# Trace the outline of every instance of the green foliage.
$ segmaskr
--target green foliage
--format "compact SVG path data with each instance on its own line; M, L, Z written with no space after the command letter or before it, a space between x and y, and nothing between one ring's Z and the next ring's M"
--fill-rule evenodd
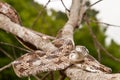
M120 45L117 45L113 40L111 44L111 45L107 47L106 47L109 52L115 57L119 59L120 59ZM103 56L104 57L103 63L107 63L113 70L113 72L120 72L120 66L119 62L116 62L116 61L109 58L108 59L104 58L107 57L105 54L105 57Z
M60 28L64 25L67 20L67 19L66 15L61 12L57 12L53 10L50 10L51 15L47 15L49 14L45 8L43 11L43 6L41 5L36 4L38 3L33 2L33 0L2 0L10 4L16 9L19 14L23 25L29 28L49 35L56 36L56 35ZM82 45L86 46L89 50L91 55L92 55L97 58L97 52L95 48L93 40L89 32L88 28L85 24L85 21L82 21L82 28L79 29L75 31L74 38L76 46L77 45ZM112 68L114 73L120 71L119 69L120 65L119 63L113 60L106 55L105 52L101 51L101 62L106 65ZM12 44L17 46L22 47L22 45L15 39L14 35L10 34L7 33L2 30L0 30L0 42L4 42ZM94 33L97 37L97 38L104 47L105 47L105 36L104 32L99 25L93 22L91 22L90 25L92 28ZM9 68L1 72L0 73L0 80L25 80L28 78L23 78L21 79L16 76L12 68ZM25 53L26 52L9 46L0 44L0 48L4 49L8 54L12 55L14 59ZM106 47L106 49L114 56L118 58L120 58L120 46L115 43L113 41L110 46ZM1 67L11 62L13 60L11 60L2 53L4 52L0 51L0 67ZM87 14L88 17L93 20L97 20L96 16L99 12L98 11L89 9L86 14ZM42 12L42 14L38 17L40 18L34 23L34 21L35 21L36 17L41 10ZM54 74L54 75L58 77L54 79L56 80L59 76L59 74L57 70ZM37 76L45 76L43 75L47 73L43 73L39 75ZM31 76L31 80L34 80L35 78ZM90 4L89 2L88 5ZM33 22L34 24L33 26ZM50 77L49 75L48 77ZM68 80L67 78L66 80Z

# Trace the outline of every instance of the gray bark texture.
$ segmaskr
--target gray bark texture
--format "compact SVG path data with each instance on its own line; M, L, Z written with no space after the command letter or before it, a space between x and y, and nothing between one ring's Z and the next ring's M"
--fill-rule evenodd
M25 42L27 42L35 46L38 50L30 53L27 53L14 61L12 63L13 68L15 72L19 77L32 75L36 74L40 72L49 71L61 70L65 69L65 74L72 80L120 80L120 74L118 73L114 74L110 73L111 71L111 69L101 64L94 58L90 55L89 54L86 48L82 46L76 46L74 43L73 36L75 28L80 25L84 14L86 12L87 8L84 4L88 1L86 0L72 0L72 2L69 15L68 20L64 26L63 27L60 33L58 33L56 38L53 38L53 40L52 42L48 39L52 37L39 33L39 34L36 32L26 28L25 27L20 25L19 21L16 14L15 14L13 9L10 8L7 4L1 3L0 4L0 29L4 30L8 33L11 33L16 36L20 38Z

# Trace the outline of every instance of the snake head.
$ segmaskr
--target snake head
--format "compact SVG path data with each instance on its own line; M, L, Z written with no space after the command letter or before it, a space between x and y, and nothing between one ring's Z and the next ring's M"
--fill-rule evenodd
M87 56L89 52L87 48L83 46L77 46L76 45L75 50L72 50L69 56L69 60L70 58L71 63L75 63L80 62L84 60L85 56Z

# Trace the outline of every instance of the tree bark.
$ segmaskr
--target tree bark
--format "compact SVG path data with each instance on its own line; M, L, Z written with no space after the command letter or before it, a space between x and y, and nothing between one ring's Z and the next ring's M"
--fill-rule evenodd
M72 80L120 80L120 74L119 73L111 74L106 73L102 72L97 73L84 71L84 70L74 67L70 67L72 68L69 68L65 71L67 76Z
M17 36L23 39L24 41L29 42L35 46L39 49L42 49L44 51L53 51L57 49L50 41L46 40L46 38L40 36L34 33L30 30L18 24L13 22L6 16L2 14L0 14L0 28L6 31L7 32L12 33L12 34Z
M9 33L11 33L14 35L15 35L32 44L42 51L36 51L36 54L28 54L28 53L24 55L18 59L16 60L12 63L14 66L18 65L19 67L19 62L24 63L24 61L25 59L26 63L28 59L31 59L31 62L27 62L29 63L31 63L34 56L36 63L35 60L32 64L32 66L34 62L36 68L36 72L40 67L41 66L37 62L41 62L41 60L42 60L40 56L43 56L43 54L46 61L42 61L47 63L47 61L50 62L50 59L53 64L49 66L49 65L46 64L42 65L43 67L42 71L43 70L44 72L44 65L48 65L46 66L50 67L51 71L54 70L58 69L57 68L62 69L64 69L64 65L65 67L65 74L72 80L120 80L120 75L119 73L114 74L110 74L109 71L110 69L105 66L104 66L98 62L91 56L89 54L84 58L83 62L76 63L72 65L69 59L69 54L76 48L74 48L75 46L73 38L73 36L75 28L79 28L78 27L81 23L83 16L87 8L86 9L85 2L86 4L87 0L72 0L72 4L71 6L69 19L63 27L62 31L57 35L61 35L59 37L55 37L57 38L53 41L53 43L48 40L44 37L38 35L32 31L12 21L9 17L5 15L0 13L0 29L2 29ZM55 44L59 44L56 42L60 42L61 40L60 47L56 47ZM56 68L52 70L52 66ZM62 66L57 65L57 64L61 64ZM49 54L46 54L46 52L49 52ZM39 53L45 53L40 55ZM25 73L25 75L30 75L26 73ZM26 58L27 56L28 58L27 60ZM57 62L55 61L59 61L59 63ZM22 59L24 58L24 60ZM34 69L33 67L32 69ZM53 53L55 54L52 54ZM56 54L57 53L59 54ZM60 61L61 60L63 61Z

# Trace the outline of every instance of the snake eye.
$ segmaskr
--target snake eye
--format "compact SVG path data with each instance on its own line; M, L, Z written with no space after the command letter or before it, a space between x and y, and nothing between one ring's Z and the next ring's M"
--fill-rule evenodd
M87 55L89 53L88 49L84 46L76 46L75 50L79 53L84 54L82 55Z
M70 59L71 63L74 63L82 61L84 59L84 55L80 54L75 50L74 50L70 53L69 57L69 61Z
M70 60L72 58L76 58L76 52L74 50L70 52L72 53L69 55Z
M77 58L77 54L74 52L72 52L69 56L70 59L76 59Z
M75 62L79 57L79 56L76 51L73 50L70 54L69 57L70 61Z

